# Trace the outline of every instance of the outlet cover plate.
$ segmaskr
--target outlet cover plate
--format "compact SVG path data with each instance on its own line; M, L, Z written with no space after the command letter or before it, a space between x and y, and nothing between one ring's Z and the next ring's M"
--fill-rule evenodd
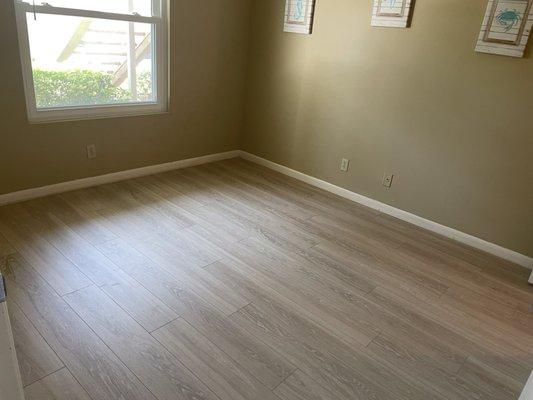
M384 187L390 188L392 185L394 178L394 174L389 173L385 173L383 177L382 183Z
M87 145L86 148L87 153L87 157L88 159L92 159L96 158L96 146L94 145Z
M349 168L349 166L350 160L345 158L341 160L340 170L343 172L347 172Z

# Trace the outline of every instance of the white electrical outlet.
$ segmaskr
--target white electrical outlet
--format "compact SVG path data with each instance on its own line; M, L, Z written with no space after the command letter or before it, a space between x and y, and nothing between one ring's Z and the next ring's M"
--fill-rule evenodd
M343 172L347 172L349 168L349 163L351 162L347 159L342 159L341 162L340 170Z
M394 175L389 173L385 173L383 177L382 183L384 187L390 188L392 185L394 177Z
M88 145L86 146L87 156L88 159L92 159L96 158L96 147L93 143L92 145Z

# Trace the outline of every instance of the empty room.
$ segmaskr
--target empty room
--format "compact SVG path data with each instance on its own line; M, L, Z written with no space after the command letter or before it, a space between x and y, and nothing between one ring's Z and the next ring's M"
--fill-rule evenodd
M533 37L533 0L47 0L0 0L0 362L0 400L533 400Z

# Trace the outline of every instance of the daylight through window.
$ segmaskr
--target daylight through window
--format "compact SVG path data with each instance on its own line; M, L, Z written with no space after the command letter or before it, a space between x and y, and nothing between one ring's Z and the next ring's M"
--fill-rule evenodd
M125 115L165 111L167 74L166 69L166 4L160 0L53 0L49 3L35 4L16 0L17 14L29 117L34 121Z

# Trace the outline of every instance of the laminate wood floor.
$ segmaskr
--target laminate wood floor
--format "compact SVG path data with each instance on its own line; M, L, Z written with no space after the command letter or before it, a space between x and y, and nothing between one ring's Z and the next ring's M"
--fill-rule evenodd
M529 271L304 184L240 159L231 160L57 195L0 208L0 267L8 286L8 302L27 399L96 400L176 399L261 400L399 399L408 400L495 400L516 399L533 368L533 288L526 283Z

